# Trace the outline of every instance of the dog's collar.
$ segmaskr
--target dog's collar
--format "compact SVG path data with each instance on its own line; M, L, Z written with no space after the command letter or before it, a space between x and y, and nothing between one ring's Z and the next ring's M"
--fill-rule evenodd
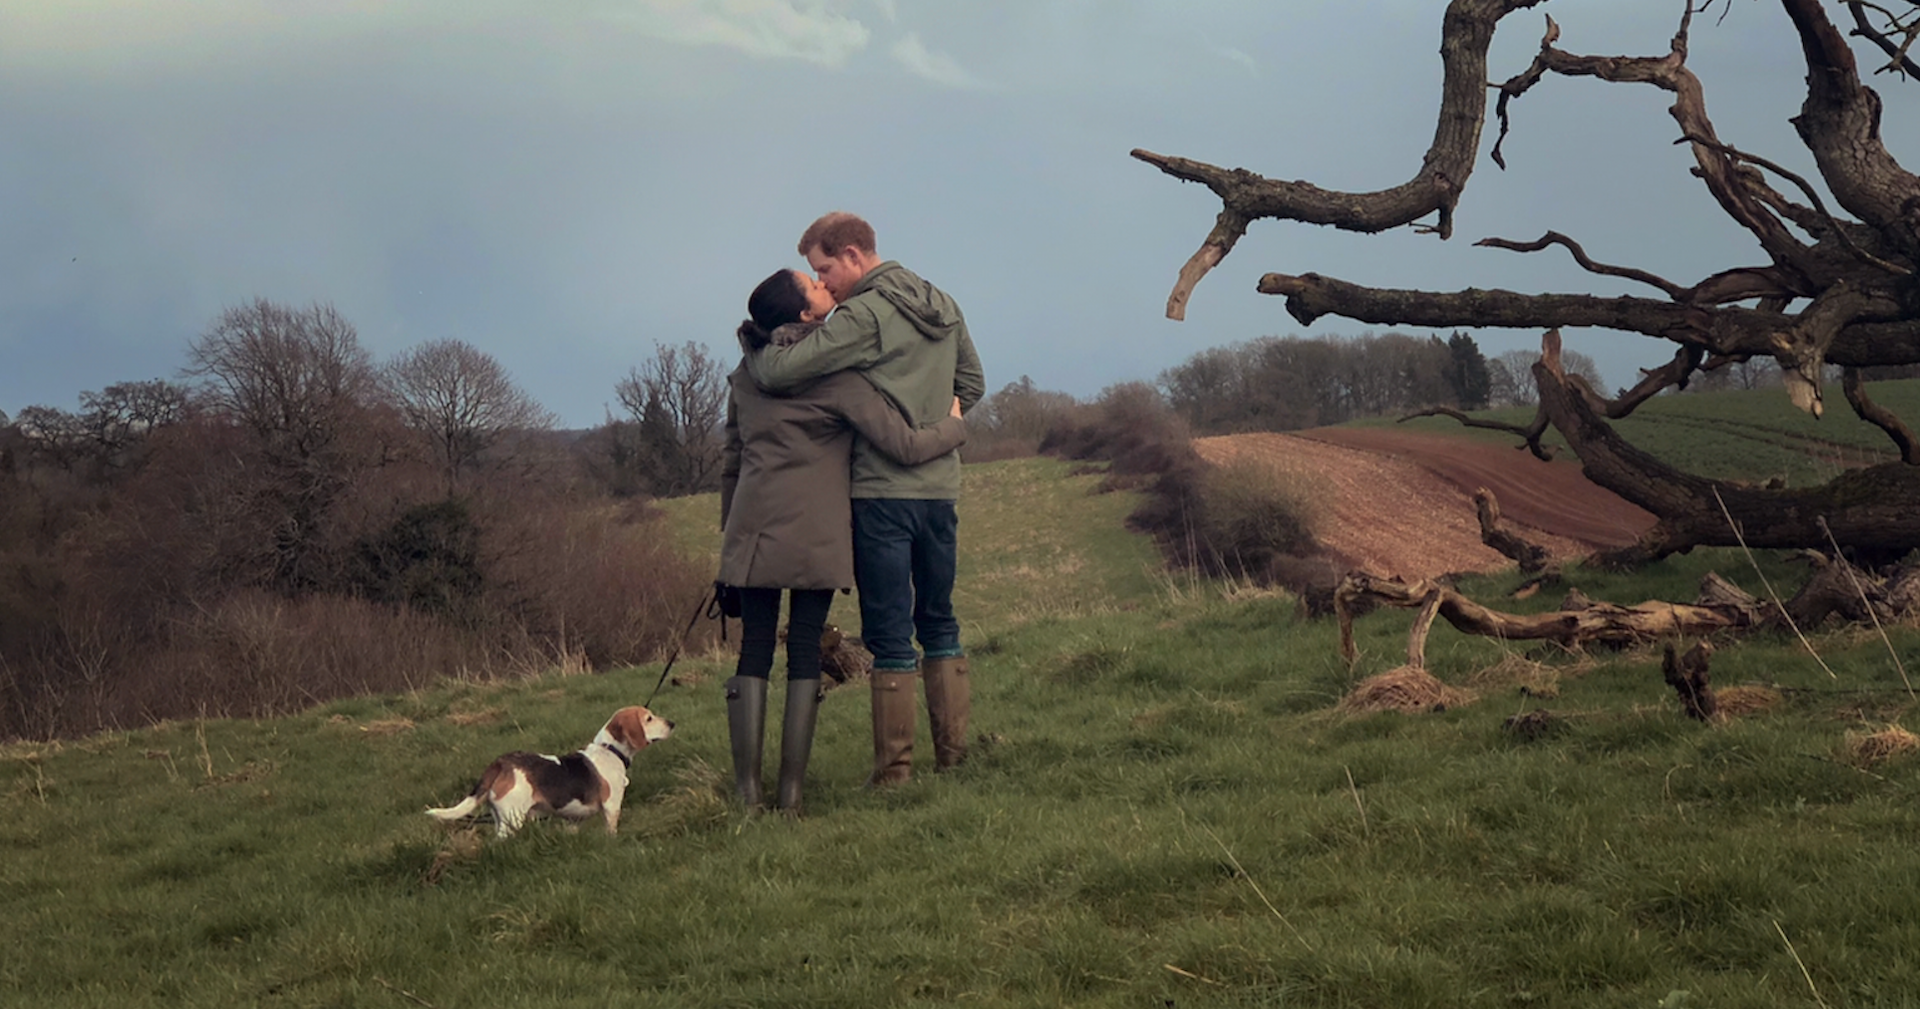
M622 750L610 743L601 742L596 744L608 749L611 752L620 760L624 767L630 768L631 764L631 757L626 754Z

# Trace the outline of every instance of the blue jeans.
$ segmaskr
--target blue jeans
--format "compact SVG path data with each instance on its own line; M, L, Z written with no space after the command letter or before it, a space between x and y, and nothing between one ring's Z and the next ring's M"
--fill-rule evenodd
M918 666L914 637L930 659L963 655L959 639L959 625L951 606L957 567L957 514L953 500L923 499L860 499L852 501L855 572L860 599L863 644L873 654L875 671L908 671Z

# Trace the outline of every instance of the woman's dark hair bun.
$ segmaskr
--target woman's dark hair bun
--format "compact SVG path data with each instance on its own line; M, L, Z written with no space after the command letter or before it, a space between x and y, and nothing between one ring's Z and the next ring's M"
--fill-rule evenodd
M751 348L757 350L767 346L771 341L771 334L757 323L749 319L743 321L737 331L738 338L743 341Z
M776 271L757 286L748 299L748 314L755 325L770 339L770 333L782 325L798 321L807 307L806 294L793 271L788 268Z

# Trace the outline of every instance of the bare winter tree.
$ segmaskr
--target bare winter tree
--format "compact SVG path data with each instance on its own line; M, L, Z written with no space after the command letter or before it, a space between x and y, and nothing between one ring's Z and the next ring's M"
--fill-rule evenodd
M257 457L236 476L228 497L244 497L246 517L262 530L249 566L258 570L252 577L287 591L301 591L327 581L329 561L324 541L336 505L345 499L357 475L384 461L387 451L378 417L384 395L369 354L360 346L354 327L330 306L317 304L297 310L262 299L223 311L206 333L190 343L188 374L202 379L204 401L213 418L241 429Z
M1794 125L1818 170L1812 181L1721 138L1707 115L1704 86L1687 65L1689 33L1697 9L1687 4L1667 51L1643 57L1599 57L1564 50L1551 17L1533 63L1501 83L1489 86L1488 47L1501 19L1545 0L1451 0L1441 20L1442 98L1434 139L1418 171L1406 183L1373 193L1338 192L1141 150L1133 156L1176 178L1207 185L1223 201L1214 228L1180 273L1168 302L1168 316L1180 319L1193 289L1257 219L1291 220L1368 233L1425 221L1422 229L1446 240L1455 228L1455 208L1475 166L1491 88L1504 140L1510 106L1549 74L1653 86L1673 95L1670 113L1712 204L1752 236L1763 261L1729 267L1688 284L1591 259L1575 239L1552 231L1532 242L1485 238L1482 244L1525 253L1561 248L1589 272L1628 279L1655 289L1657 297L1602 297L1580 293L1528 295L1499 290L1444 292L1372 288L1316 274L1265 274L1257 289L1286 299L1287 311L1304 325L1329 314L1365 322L1437 328L1509 327L1547 330L1542 359L1532 367L1541 412L1526 434L1534 450L1548 422L1567 439L1591 479L1659 517L1630 555L1653 558L1696 545L1733 545L1738 529L1752 546L1824 547L1829 529L1840 545L1871 553L1901 553L1920 544L1920 448L1906 423L1868 398L1861 369L1920 363L1920 179L1899 164L1881 140L1881 98L1862 82L1857 55L1828 12L1844 12L1873 59L1906 79L1920 73L1909 53L1920 28L1920 3L1858 0L1778 0L1800 42L1807 91ZM1820 381L1827 363L1842 366L1846 399L1858 415L1885 432L1899 460L1841 474L1821 487L1771 490L1712 481L1672 469L1618 437L1607 423L1701 371L1756 358L1777 361L1792 402L1817 416L1823 411ZM1611 399L1566 371L1557 328L1588 327L1642 335L1676 345L1671 359Z
M631 423L614 430L616 435L625 433L635 441L627 448L636 455L641 478L655 496L670 497L710 490L717 484L723 446L721 440L727 400L725 373L703 347L691 341L679 347L656 344L656 356L616 384L616 396L631 416Z
M465 342L451 339L428 342L401 354L384 368L385 380L409 426L426 439L445 480L445 494L454 496L463 474L472 472L503 441L531 431L551 429L557 418L519 388L496 359Z
M1541 358L1540 352L1516 349L1500 353L1487 361L1491 386L1489 398L1493 406L1537 406L1538 398L1531 372L1532 365ZM1578 351L1562 350L1561 365L1567 375L1581 377L1592 389L1604 388L1604 383L1597 363L1589 356Z
M62 470L72 471L85 454L88 442L85 424L80 416L68 411L36 404L22 408L14 422L30 460L38 464L55 466Z

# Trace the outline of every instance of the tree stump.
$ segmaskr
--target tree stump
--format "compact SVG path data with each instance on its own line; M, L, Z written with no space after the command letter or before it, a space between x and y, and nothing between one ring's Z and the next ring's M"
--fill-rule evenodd
M1668 643L1665 647L1662 667L1666 682L1674 687L1688 716L1702 722L1712 721L1718 709L1717 701L1710 685L1709 662L1714 649L1710 642L1702 640L1682 655L1678 655L1674 644Z

